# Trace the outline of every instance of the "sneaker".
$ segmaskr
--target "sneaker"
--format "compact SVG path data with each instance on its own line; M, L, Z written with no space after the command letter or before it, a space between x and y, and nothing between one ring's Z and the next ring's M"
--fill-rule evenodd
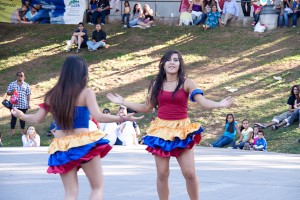
M71 50L71 48L67 48L66 51L66 52L70 52Z
M147 25L146 28L150 28L152 26Z
M295 28L297 26L294 25L291 27Z
M123 28L128 28L128 26L127 25L123 25Z
M282 127L286 128L290 126L290 125L288 122L287 124Z
M272 129L275 131L276 129L277 131L279 127L276 125L272 125Z
M88 51L92 52L93 50L94 49L88 48Z
M102 23L101 22L101 26L104 26L106 24Z
M250 25L255 26L257 24L254 22Z
M111 45L105 44L104 48L109 48L110 46Z
M140 29L146 29L146 27L142 26L141 25Z
M87 23L90 25L95 25L93 23L89 22Z
M77 48L76 53L80 53L80 51L82 50L78 49Z

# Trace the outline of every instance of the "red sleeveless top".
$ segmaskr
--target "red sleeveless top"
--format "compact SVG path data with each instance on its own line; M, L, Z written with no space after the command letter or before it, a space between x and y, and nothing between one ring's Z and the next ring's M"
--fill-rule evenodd
M189 94L182 88L176 92L174 96L172 96L173 92L170 92L162 90L159 92L158 99L158 118L166 120L179 120L188 118L188 100Z

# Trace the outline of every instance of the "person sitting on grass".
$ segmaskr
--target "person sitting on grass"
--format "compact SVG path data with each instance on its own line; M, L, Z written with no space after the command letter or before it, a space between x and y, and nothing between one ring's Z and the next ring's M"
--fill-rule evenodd
M244 119L242 122L242 128L240 138L236 141L234 142L233 140L232 144L232 148L235 149L240 148L238 149L243 149L246 143L250 143L252 137L253 131L253 130L249 125L249 123L247 119Z
M288 99L287 103L289 106L287 111L281 114L274 117L271 122L265 123L267 124L261 123L255 123L255 125L257 125L261 127L262 128L267 128L271 126L272 126L273 130L277 130L280 127L285 125L289 120L289 118L295 110L294 105L296 98L296 97L299 93L299 87L298 85L294 85L291 89L289 98Z
M285 128L288 127L293 124L296 119L298 119L299 120L299 124L298 128L300 128L300 117L299 118L300 112L300 95L299 92L296 96L295 94L296 98L294 105L295 110L294 111L290 117L289 116L288 121L286 125L284 126Z
M208 29L212 29L218 26L218 25L222 27L223 27L223 26L221 22L221 14L217 11L217 7L218 6L214 5L213 4L212 9L207 15L207 18L206 23L207 24L203 25L203 30L206 31Z
M77 53L79 53L81 48L87 47L87 45L86 43L88 39L88 35L87 31L84 27L83 23L81 21L78 25L78 29L74 31L72 35L71 40L67 41L67 48L66 52L70 52L73 44L76 44L77 46L76 54Z
M154 22L153 13L153 11L148 4L145 4L143 8L144 19L143 21L146 25L146 27L151 27Z
M259 130L258 135L258 140L257 140L255 145L253 146L253 150L260 151L266 151L267 147L267 142L265 138L265 134L263 130Z
M93 31L92 36L92 41L87 41L88 50L91 51L95 51L99 48L103 47L108 48L109 46L110 45L106 44L106 32L101 29L101 25L100 24L96 24L96 30Z
M226 26L228 20L233 20L231 19L237 20L239 15L239 8L235 0L228 0L226 1L225 1L223 9L222 22L223 25Z
M22 139L23 147L39 147L40 145L40 137L36 132L34 126L29 126L27 130L26 134L22 135Z
M227 114L225 124L224 131L223 135L219 137L216 141L211 144L205 142L206 146L214 147L218 147L220 148L224 146L228 145L232 143L235 137L237 132L240 136L240 129L238 124L234 119L234 118L233 114Z
M133 15L130 21L129 22L129 27L133 27L137 25L141 26L140 27L140 28L145 29L147 25L143 22L143 18L144 18L143 12L141 8L141 5L138 3L137 2L134 6L133 11Z

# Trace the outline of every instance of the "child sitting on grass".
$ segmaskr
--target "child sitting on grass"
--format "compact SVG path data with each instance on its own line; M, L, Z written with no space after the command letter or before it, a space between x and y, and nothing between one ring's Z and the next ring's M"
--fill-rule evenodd
M258 140L257 140L255 145L253 146L253 150L260 151L266 151L267 147L267 142L265 138L264 139L265 134L263 130L259 130L258 133Z

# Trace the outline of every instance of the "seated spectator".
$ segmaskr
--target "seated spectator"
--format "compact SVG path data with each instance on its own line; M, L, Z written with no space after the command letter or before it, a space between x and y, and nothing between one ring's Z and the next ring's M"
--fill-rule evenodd
M124 5L122 17L122 22L120 23L124 24L124 28L127 28L129 25L130 14L131 10L130 6L129 1L124 1ZM126 17L126 21L125 23L125 19Z
M235 149L240 148L238 149L243 149L245 144L251 142L252 134L253 134L253 130L249 125L249 123L247 119L244 119L242 123L242 127L240 128L242 128L240 138L236 141L234 142L233 140L232 144L232 148Z
M214 5L213 4L212 9L207 15L207 18L206 23L207 24L203 25L203 30L206 31L208 29L212 29L218 26L218 25L223 26L221 22L221 14L217 11L217 7L218 6Z
M35 15L37 15L37 11L36 7L32 6L31 5L31 10L26 12L25 18L26 22L30 22L32 23L35 21L32 20Z
M110 45L106 44L106 32L101 29L101 25L100 24L96 24L96 30L93 31L92 35L92 39L91 41L87 41L88 50L91 51L96 51L97 49L102 47L109 48L109 46Z
M299 128L300 128L300 116L299 118L300 112L300 93L299 93L295 95L296 97L296 99L294 105L294 109L295 109L294 111L289 118L287 124L283 127L288 127L293 124L296 119L298 119L299 121L298 129Z
M137 2L134 6L133 11L133 15L131 21L129 21L129 27L133 27L137 25L141 25L139 26L143 29L146 28L147 25L143 22L144 17L143 12L141 8L141 5L138 3Z
M67 41L67 52L70 52L73 44L77 45L77 48L76 53L79 53L81 48L87 47L87 45L86 43L88 39L88 35L87 31L84 27L83 23L81 21L78 25L78 29L73 32L72 36L70 41Z
M50 124L49 130L47 136L54 136L56 129L56 125L55 120L52 120Z
M154 21L153 15L153 11L148 4L145 4L143 8L143 12L144 18L143 23L145 23L146 27L148 27L152 26L152 25Z
M97 0L90 0L88 9L86 11L86 23L91 24L92 26L91 20L92 14L93 16L94 11L96 11L98 3Z
M30 21L34 23L49 24L50 22L49 10L47 8L47 10L42 8L41 4L36 4L34 5L37 11L36 15L33 17L32 17Z
M21 4L27 7L27 10L30 10L31 6L31 4L30 0L25 0L23 4ZM22 2L23 2L23 1L22 0Z
M126 122L121 123L118 128L117 131L117 137L115 145L125 145L123 146L137 145L136 133L134 128L132 122L128 121L124 121ZM125 106L120 106L118 114L119 116L123 116L127 115L127 111Z
M22 8L20 9L18 9L17 15L17 19L19 23L31 23L27 21L26 17L25 17L28 10L27 6L26 5L22 5Z
M201 21L200 23L205 24L205 21L206 23L208 12L209 14L212 10L212 8L215 4L217 6L218 4L213 0L205 0L203 4L204 7ZM218 11L217 9L216 11Z
M224 146L228 145L232 143L235 137L237 132L240 134L240 129L238 124L234 119L234 118L233 114L228 114L226 117L225 125L223 135L216 140L216 141L211 144L210 144L206 142L206 145L212 147L218 147L220 148Z
M239 15L239 8L235 0L229 0L225 1L223 9L222 22L223 25L226 26L228 20L234 19L237 20Z
M117 132L116 132L118 127L117 123L113 122L111 123L100 123L100 130L102 130L105 134L106 132L106 134L105 138L109 140L110 141L109 143L112 147L115 143L117 138ZM109 109L108 108L104 108L106 109L103 109L103 114L107 114L110 115L111 113Z
M289 18L292 17L293 13L293 9L292 11L293 5L293 0L284 0L282 1L281 2L281 10L279 18L279 27L282 28L283 24L283 22L284 20L284 24L286 28L289 26Z
M288 106L288 110L285 112L279 115L274 117L271 122L265 123L267 124L259 123L255 123L255 125L257 125L261 127L262 128L267 128L271 126L272 126L273 129L276 130L280 127L285 125L289 120L289 118L295 110L294 105L296 98L296 97L299 93L299 86L297 85L295 85L291 88L290 95L287 102Z
M293 7L293 23L292 25L294 29L297 25L297 19L300 15L300 0L296 0L295 2L294 0Z
M259 129L258 136L258 140L257 140L255 145L253 146L253 150L260 151L266 151L267 147L267 142L265 138L265 134L264 131L260 130Z
M252 7L253 5L253 14L254 20L252 24L252 26L255 26L259 20L260 14L261 8L262 10L262 5L261 5L259 0L253 0L255 1L251 1Z
M26 133L23 136L22 134L22 139L23 147L39 147L40 145L40 137L36 132L34 127L33 126L29 126Z
M252 137L249 142L248 142L245 144L243 149L246 150L251 150L256 143L256 142L258 139L258 133L260 130L258 126L254 126L253 128L253 132Z
M197 25L201 22L203 13L203 7L204 9L203 2L202 0L192 0L191 4L190 5L189 12L191 12L193 21L193 25Z
M93 13L92 16L92 22L93 24L97 24L98 23L97 21L99 16L101 17L100 22L102 26L106 24L105 23L106 16L110 14L110 7L109 0L99 0L97 8Z

